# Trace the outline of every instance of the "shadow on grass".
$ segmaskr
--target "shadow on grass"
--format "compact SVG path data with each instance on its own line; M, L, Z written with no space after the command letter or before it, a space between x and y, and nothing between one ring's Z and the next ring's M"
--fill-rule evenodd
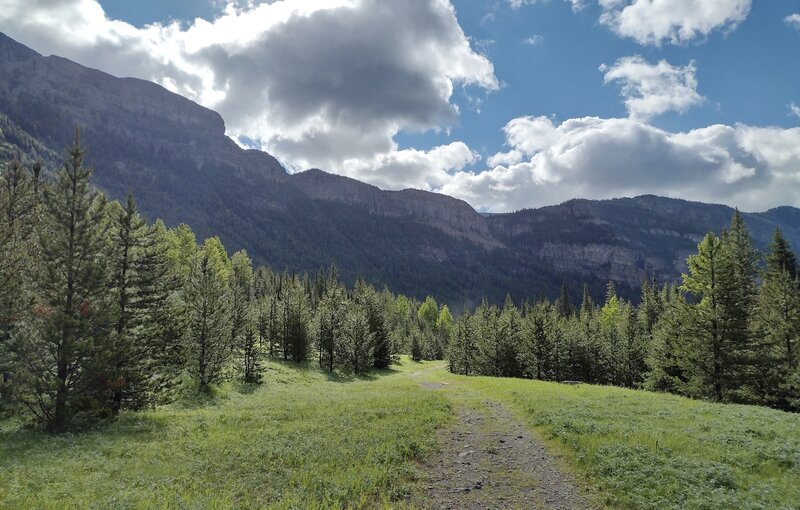
M273 358L269 361L279 366L288 370L299 372L303 374L322 375L328 382L345 383L349 383L361 381L371 381L378 380L384 377L399 373L399 371L390 367L386 369L374 370L365 373L357 374L345 369L337 368L332 372L320 367L318 360L309 360L301 362L290 361L277 358ZM261 384L269 384L269 378L267 376Z
M157 416L147 412L130 412L122 415L112 422L106 421L98 423L90 428L78 429L56 434L46 432L44 428L19 418L13 418L16 426L0 427L0 466L3 460L11 460L26 457L32 454L41 454L50 457L57 457L63 452L74 451L92 445L99 439L106 445L109 441L119 440L127 445L133 442L148 442L163 436L167 423L166 418Z

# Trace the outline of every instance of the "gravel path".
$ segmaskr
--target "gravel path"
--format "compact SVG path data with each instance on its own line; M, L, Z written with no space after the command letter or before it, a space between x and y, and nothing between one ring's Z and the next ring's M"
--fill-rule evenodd
M485 409L462 408L458 410L458 424L440 433L440 452L422 463L427 478L418 494L411 499L415 508L468 510L475 509L538 509L571 510L595 508L588 493L576 483L572 476L561 468L557 459L498 403L485 401Z

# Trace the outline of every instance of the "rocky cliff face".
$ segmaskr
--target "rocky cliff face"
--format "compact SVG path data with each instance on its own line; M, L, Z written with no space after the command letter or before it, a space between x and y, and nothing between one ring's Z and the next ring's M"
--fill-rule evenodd
M516 299L555 295L565 281L577 297L585 281L599 298L609 278L618 281L621 292L635 297L640 280L654 276L663 281L677 279L687 258L707 231L718 231L729 222L733 211L726 207L649 196L605 201L574 200L558 206L483 217L462 200L418 190L385 191L355 180L314 170L291 175L268 153L242 149L226 136L221 116L147 81L117 78L57 57L44 57L0 34L0 156L16 151L43 157L55 167L75 125L81 125L98 186L117 199L133 190L145 215L164 219L168 224L189 223L199 236L219 235L230 250L246 249L257 262L311 272L335 263L347 280L361 276L399 292L422 297L430 293L456 306L476 304L483 296L500 303L508 292ZM759 245L766 245L775 226L780 226L794 245L800 249L800 209L782 208L745 217Z

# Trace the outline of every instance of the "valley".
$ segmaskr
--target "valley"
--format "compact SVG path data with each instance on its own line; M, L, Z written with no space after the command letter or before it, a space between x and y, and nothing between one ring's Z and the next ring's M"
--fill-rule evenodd
M441 362L416 363L406 358L390 370L363 377L328 376L313 367L271 361L262 387L229 384L206 398L180 401L153 411L128 414L108 428L82 434L53 437L19 428L15 420L0 422L0 506L14 508L246 508L412 508L421 495L445 494L436 500L466 508L469 500L486 502L495 486L515 488L493 504L507 508L502 501L525 501L526 508L585 508L583 496L596 508L695 509L793 508L800 495L796 481L800 440L798 416L764 408L704 403L674 396L605 387L450 375ZM509 456L521 434L547 449L517 465L496 460L481 467L475 477L441 470L429 480L428 467L443 455L455 466L467 459ZM454 443L438 439L454 431L469 432L453 413L482 415L502 406L506 422L487 423L486 441L459 435ZM502 428L508 426L515 432L503 443ZM540 474L532 480L523 475L529 468ZM474 490L459 492L468 480ZM566 479L553 478L563 468Z

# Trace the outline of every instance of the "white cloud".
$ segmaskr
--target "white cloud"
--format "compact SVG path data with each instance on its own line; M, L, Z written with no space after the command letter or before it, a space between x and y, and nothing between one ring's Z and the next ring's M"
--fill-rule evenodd
M465 167L479 161L481 157L462 142L455 142L448 145L440 146L427 151L412 149L398 150L385 154L381 154L369 159L362 158L345 161L342 167L345 174L356 179L373 183L385 189L398 189L413 188L429 190L438 189L445 185L457 172L463 171Z
M544 37L540 34L534 34L524 39L523 42L524 43L528 45L534 46L540 44L544 39Z
M686 44L696 39L704 38L717 29L732 30L748 16L752 0L597 0L603 10L600 22L609 27L620 36L631 38L643 45L660 45L666 41L675 44Z
M650 193L694 200L728 203L749 210L761 210L780 205L800 205L800 128L789 129L715 125L686 132L668 132L636 119L607 119L592 117L569 119L557 125L548 117L523 117L511 121L505 129L509 152L497 154L488 160L492 169L479 173L457 172L439 191L467 200L474 206L498 212L557 203L576 197L601 199Z
M605 72L604 83L617 82L621 83L621 94L624 99L624 103L631 117L645 120L670 111L685 112L691 107L701 104L705 99L697 92L696 67L693 62L685 66L673 66L663 59L653 66L638 55L619 59L613 66L600 65L600 70Z
M264 149L296 168L315 167L344 173L344 162L388 157L398 149L393 137L401 130L420 131L445 128L457 121L458 109L451 101L454 88L465 84L487 91L499 88L490 60L474 51L458 23L450 0L279 0L266 3L248 2L228 3L222 14L211 22L199 19L187 24L151 24L140 29L121 21L109 19L97 0L0 0L0 30L41 52L57 54L113 74L150 79L218 111L226 121L229 133L262 141Z
M507 0L512 9L518 9L525 5L532 5L538 3L544 3L549 0ZM586 6L586 0L564 0L572 5L573 11L578 11L582 9Z
M793 101L791 104L790 102L789 108L790 114L799 118L800 118L800 106L796 105Z
M784 18L784 21L790 26L798 30L800 30L800 13L795 13Z

